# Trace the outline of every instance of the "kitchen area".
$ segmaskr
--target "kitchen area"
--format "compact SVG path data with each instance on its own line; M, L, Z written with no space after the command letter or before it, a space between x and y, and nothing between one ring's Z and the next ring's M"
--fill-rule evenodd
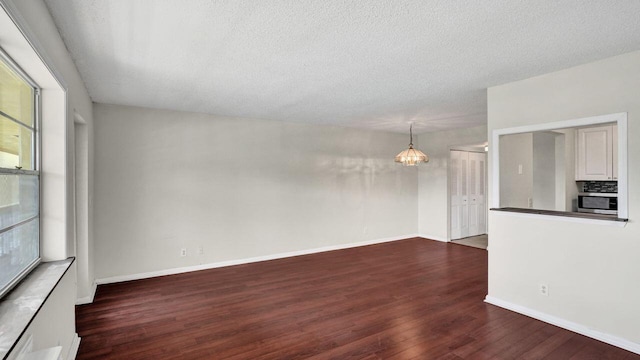
M612 122L591 125L500 135L499 159L500 167L500 206L497 210L598 219L625 220L619 218L618 203L618 174L619 166L618 123Z
M580 128L576 130L577 141L576 162L576 184L579 190L577 200L577 212L607 215L617 218L618 210L618 131L616 123L602 126Z

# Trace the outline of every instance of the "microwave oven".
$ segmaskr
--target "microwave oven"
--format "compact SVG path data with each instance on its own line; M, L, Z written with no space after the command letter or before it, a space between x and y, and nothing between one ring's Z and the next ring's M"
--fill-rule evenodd
M617 193L578 193L578 212L589 213L612 215L617 215L618 211L618 198Z

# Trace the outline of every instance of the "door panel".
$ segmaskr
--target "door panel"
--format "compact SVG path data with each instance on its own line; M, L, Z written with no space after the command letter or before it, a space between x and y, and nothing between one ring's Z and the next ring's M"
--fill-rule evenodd
M460 167L461 199L461 237L468 237L469 231L469 219L468 184L468 152L461 152L460 161Z
M479 163L478 170L478 192L476 201L478 206L478 234L485 234L487 231L487 217L486 188L486 153L482 153L477 157L479 158L478 163Z
M486 207L486 153L480 153L461 151L450 151L450 179L449 183L450 189L450 211L451 239L457 239L486 233L487 228L486 221L487 210Z
M478 220L477 197L477 185L478 187L477 174L478 168L477 163L477 159L474 153L468 153L469 162L468 177L468 186L469 190L468 203L468 210L469 228L467 236L473 236L478 234Z
M451 168L450 177L451 175L450 186L450 191L451 199L450 204L451 212L450 216L451 226L451 238L456 239L461 238L461 224L462 208L460 172L460 157L461 153L458 151L451 151L450 155L451 159L450 163Z

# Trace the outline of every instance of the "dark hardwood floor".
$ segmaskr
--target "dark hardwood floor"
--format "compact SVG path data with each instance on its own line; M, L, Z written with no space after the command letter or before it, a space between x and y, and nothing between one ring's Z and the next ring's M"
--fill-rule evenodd
M78 359L106 358L111 359L640 359L638 355L483 302L487 289L487 254L484 250L421 239L410 239L402 241L264 262L122 283L99 286L94 303L77 307L77 328L82 339Z

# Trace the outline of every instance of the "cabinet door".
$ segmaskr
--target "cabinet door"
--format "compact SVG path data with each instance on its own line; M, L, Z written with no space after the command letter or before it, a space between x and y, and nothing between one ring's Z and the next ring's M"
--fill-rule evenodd
M613 170L612 166L613 160L612 147L612 126L604 126L600 127L578 129L578 178L575 180L611 180Z

